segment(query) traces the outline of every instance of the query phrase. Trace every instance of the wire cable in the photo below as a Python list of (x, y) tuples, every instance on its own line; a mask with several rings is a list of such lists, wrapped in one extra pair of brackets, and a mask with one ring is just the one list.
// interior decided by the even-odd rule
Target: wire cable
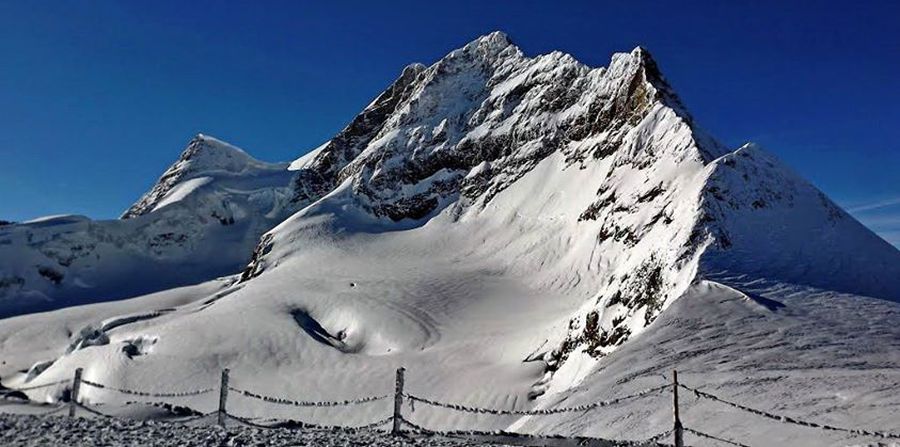
[(900, 439), (900, 434), (857, 429), (851, 429), (816, 423), (802, 420), (790, 417), (771, 413), (723, 399), (719, 397), (679, 383), (679, 386), (694, 393), (698, 396), (704, 398), (730, 406), (743, 411), (751, 413), (780, 422), (824, 430), (845, 432), (852, 434), (872, 437), (889, 438), (895, 438)]
[(739, 447), (750, 447), (750, 446), (729, 439), (721, 438), (688, 428), (684, 427), (684, 431), (692, 434), (696, 436), (728, 444)]
[(468, 406), (437, 401), (424, 398), (410, 394), (403, 395), (411, 400), (433, 406), (440, 407), (463, 412), (499, 415), (524, 415), (531, 416), (550, 415), (569, 412), (581, 412), (616, 404), (628, 400), (644, 397), (658, 392), (671, 386), (672, 385), (663, 385), (633, 394), (605, 401), (598, 402), (572, 407), (568, 407), (532, 410), (503, 410)]
[(156, 392), (140, 391), (114, 387), (109, 385), (106, 385), (84, 379), (82, 379), (81, 383), (95, 388), (108, 390), (118, 392), (124, 394), (148, 397), (170, 398), (194, 396), (205, 394), (214, 391), (216, 388), (207, 388), (198, 390), (179, 392), (168, 393)]
[(268, 396), (259, 394), (229, 386), (228, 390), (235, 393), (251, 398), (271, 403), (282, 405), (288, 405), (300, 407), (324, 407), (345, 406), (363, 404), (383, 400), (392, 396), (387, 395), (375, 396), (339, 401), (295, 401), (283, 398)]

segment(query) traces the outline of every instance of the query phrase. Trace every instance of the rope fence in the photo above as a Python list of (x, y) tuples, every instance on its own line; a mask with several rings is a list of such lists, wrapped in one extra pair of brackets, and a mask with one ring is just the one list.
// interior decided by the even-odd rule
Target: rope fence
[(663, 385), (626, 396), (599, 402), (572, 407), (552, 408), (548, 409), (528, 410), (503, 410), (477, 407), (473, 407), (437, 401), (424, 398), (414, 395), (404, 393), (403, 396), (413, 401), (432, 406), (445, 408), (457, 411), (482, 414), (503, 415), (512, 415), (535, 416), (550, 415), (571, 412), (583, 412), (611, 405), (617, 404), (624, 401), (638, 398), (654, 394), (670, 387), (670, 385)]
[(295, 401), (287, 399), (257, 394), (247, 390), (238, 389), (229, 386), (228, 390), (243, 396), (264, 401), (270, 403), (300, 407), (329, 407), (355, 405), (363, 404), (388, 399), (390, 395), (375, 396), (339, 401)]
[(407, 426), (417, 433), (447, 437), (461, 437), (468, 438), (473, 437), (535, 439), (539, 440), (554, 439), (562, 439), (575, 440), (581, 445), (601, 443), (622, 447), (656, 445), (663, 445), (658, 442), (671, 435), (675, 430), (669, 430), (642, 440), (622, 440), (580, 436), (576, 437), (568, 437), (560, 435), (540, 435), (505, 431), (505, 430), (488, 431), (470, 430), (450, 430), (450, 431), (430, 429), (416, 424), (401, 416), (400, 419), (403, 425)]
[(269, 429), (280, 428), (280, 427), (273, 425), (268, 425), (260, 424), (253, 422), (250, 418), (246, 418), (234, 415), (229, 413), (225, 416), (230, 419), (245, 425), (255, 428), (265, 429)]
[(38, 385), (19, 388), (11, 388), (4, 385), (4, 389), (5, 388), (11, 391), (17, 391), (22, 392), (29, 391), (51, 387), (70, 383), (69, 379), (57, 381)]
[[(900, 439), (900, 434), (884, 431), (845, 428), (812, 422), (772, 413), (735, 402), (678, 382), (677, 373), (673, 374), (672, 383), (649, 388), (623, 396), (576, 406), (533, 409), (507, 409), (470, 406), (427, 398), (404, 391), (404, 367), (397, 370), (394, 395), (367, 396), (353, 399), (329, 401), (305, 401), (272, 396), (228, 385), (229, 370), (223, 370), (219, 387), (176, 392), (157, 392), (122, 388), (84, 379), (81, 367), (74, 372), (68, 404), (58, 405), (39, 415), (55, 414), (68, 409), (70, 417), (74, 417), (76, 408), (92, 415), (107, 418), (117, 418), (83, 402), (79, 397), (82, 386), (133, 396), (160, 398), (195, 397), (219, 391), (218, 410), (207, 413), (165, 402), (128, 402), (128, 405), (140, 403), (162, 406), (171, 411), (177, 408), (187, 413), (185, 417), (172, 422), (190, 422), (216, 415), (219, 425), (224, 426), (228, 420), (251, 427), (267, 429), (366, 430), (378, 430), (392, 423), (390, 433), (397, 435), (411, 433), (449, 437), (474, 437), (575, 440), (581, 445), (639, 446), (662, 445), (661, 440), (673, 437), (675, 447), (684, 447), (684, 433), (718, 443), (741, 447), (750, 447), (742, 442), (717, 436), (683, 425), (679, 414), (678, 389), (693, 393), (696, 397), (782, 423), (826, 431), (841, 432), (856, 436), (890, 439)], [(418, 403), (440, 409), (473, 414), (507, 416), (545, 416), (569, 413), (587, 412), (633, 400), (662, 395), (667, 389), (672, 392), (674, 421), (673, 428), (642, 440), (619, 440), (589, 437), (534, 434), (502, 431), (456, 430), (440, 430), (424, 427), (408, 419), (403, 413), (404, 398), (411, 404)], [(318, 407), (341, 408), (389, 400), (393, 396), (393, 413), (386, 418), (356, 426), (315, 424), (291, 419), (268, 419), (271, 423), (260, 421), (256, 418), (241, 416), (229, 412), (226, 407), (229, 393), (271, 404), (296, 407)], [(23, 388), (6, 388), (12, 391), (27, 391), (69, 384), (67, 379)]]
[(634, 442), (638, 442), (643, 444), (652, 443), (656, 443), (661, 440), (666, 438), (674, 433), (674, 428), (650, 437), (642, 441), (631, 441)]
[(89, 406), (82, 403), (74, 403), (74, 406), (87, 412), (91, 414), (105, 418), (114, 419), (118, 418), (116, 416), (104, 413), (100, 411), (89, 407)]
[(43, 416), (47, 416), (57, 414), (62, 412), (68, 409), (67, 406), (63, 405), (57, 405), (52, 407), (47, 411), (46, 411), (39, 413), (33, 413), (36, 415)]
[(679, 384), (680, 388), (693, 392), (696, 396), (733, 407), (742, 411), (758, 415), (773, 420), (784, 423), (825, 430), (843, 432), (855, 435), (870, 437), (875, 437), (889, 439), (900, 439), (900, 434), (895, 433), (843, 428), (801, 420), (786, 416), (774, 414), (726, 400), (712, 394), (704, 392), (694, 388)]
[(750, 447), (750, 446), (731, 440), (714, 436), (689, 428), (685, 427), (684, 430), (685, 431), (699, 437), (704, 438), (723, 443), (739, 447)]
[(228, 413), (227, 417), (247, 425), (259, 428), (277, 429), (282, 428), (293, 428), (323, 430), (329, 431), (342, 430), (355, 431), (372, 430), (392, 422), (393, 416), (388, 417), (368, 424), (351, 426), (339, 425), (327, 425), (310, 423), (296, 420), (277, 420), (273, 423), (268, 425), (255, 422), (253, 418), (240, 416)]
[(169, 393), (141, 391), (118, 388), (90, 381), (86, 379), (81, 379), (81, 383), (98, 389), (103, 389), (113, 391), (124, 394), (145, 397), (168, 398), (175, 398), (201, 395), (215, 391), (215, 388), (209, 388), (190, 391)]

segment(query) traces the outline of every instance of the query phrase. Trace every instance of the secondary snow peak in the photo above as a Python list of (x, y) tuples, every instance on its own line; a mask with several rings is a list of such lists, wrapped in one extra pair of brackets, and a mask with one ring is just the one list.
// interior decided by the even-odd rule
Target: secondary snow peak
[(274, 169), (282, 169), (281, 165), (264, 163), (253, 158), (240, 148), (210, 136), (202, 134), (196, 134), (189, 142), (179, 157), (162, 175), (152, 189), (146, 193), (121, 216), (123, 220), (145, 214), (157, 208), (164, 200), (179, 184), (195, 178), (206, 176), (226, 175), (230, 174), (237, 175), (257, 169), (269, 170)]
[(246, 263), (261, 235), (293, 212), (289, 199), (291, 173), (287, 164), (270, 164), (253, 159), (243, 151), (223, 141), (201, 134), (192, 138), (180, 156), (151, 189), (117, 220), (56, 219), (9, 225), (0, 228), (0, 316), (90, 302), (127, 297), (207, 280), (239, 270)]

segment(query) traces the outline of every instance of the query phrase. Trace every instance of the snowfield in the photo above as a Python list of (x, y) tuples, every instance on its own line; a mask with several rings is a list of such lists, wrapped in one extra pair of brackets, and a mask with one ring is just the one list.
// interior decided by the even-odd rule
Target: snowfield
[[(319, 424), (357, 426), (391, 415), (396, 369), (406, 367), (404, 418), (432, 430), (512, 430), (524, 433), (642, 440), (673, 429), (672, 371), (680, 372), (680, 407), (688, 445), (719, 445), (697, 432), (749, 445), (832, 446), (895, 442), (900, 426), (900, 254), (776, 158), (754, 144), (729, 149), (699, 129), (644, 48), (614, 55), (608, 67), (590, 68), (560, 52), (528, 58), (500, 32), (473, 41), (430, 66), (415, 63), (332, 139), (291, 164), (265, 164), (212, 137), (198, 136), (155, 186), (118, 221), (96, 222), (70, 216), (0, 227), (0, 294), (10, 315), (29, 308), (57, 309), (0, 319), (0, 378), (4, 387), (23, 391), (32, 402), (57, 403), (70, 396), (74, 370), (84, 368), (79, 402), (115, 410), (142, 398), (115, 389), (174, 395), (163, 400), (204, 413), (217, 410), (220, 373), (230, 369), (228, 412), (244, 417), (296, 419)], [(296, 402), (358, 400), (354, 405), (304, 406)]]

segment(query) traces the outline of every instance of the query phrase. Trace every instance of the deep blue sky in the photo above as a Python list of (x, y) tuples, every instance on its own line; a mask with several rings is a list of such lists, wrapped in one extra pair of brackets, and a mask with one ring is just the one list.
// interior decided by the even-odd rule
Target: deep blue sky
[(195, 132), (203, 132), (236, 144), (262, 160), (291, 160), (333, 136), (410, 62), (430, 63), (481, 34), (500, 28), (530, 56), (559, 49), (590, 65), (607, 65), (611, 53), (646, 45), (700, 124), (732, 147), (752, 139), (771, 150), (895, 245), (900, 245), (900, 92), (896, 81), (900, 68), (900, 2), (703, 2), (643, 1), (461, 2), (241, 2), (159, 1), (33, 2), (0, 0), (0, 219), (19, 220), (55, 213), (78, 213), (97, 218), (114, 218), (151, 186)]

